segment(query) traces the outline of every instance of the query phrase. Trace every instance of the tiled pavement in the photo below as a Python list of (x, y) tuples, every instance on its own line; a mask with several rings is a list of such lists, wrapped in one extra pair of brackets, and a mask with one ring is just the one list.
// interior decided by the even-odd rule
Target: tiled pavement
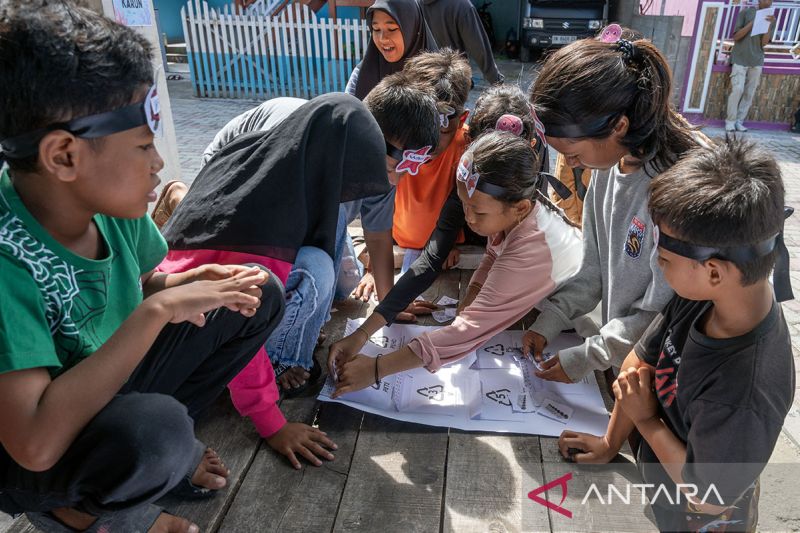
[[(170, 82), (170, 91), (173, 113), (175, 120), (183, 180), (190, 184), (199, 170), (200, 156), (217, 131), (236, 115), (258, 104), (258, 102), (242, 100), (198, 99), (193, 97), (188, 81)], [(750, 131), (746, 135), (771, 151), (779, 162), (787, 189), (786, 203), (798, 207), (798, 213), (787, 221), (785, 236), (792, 260), (792, 284), (799, 299), (784, 303), (784, 312), (791, 331), (798, 387), (800, 392), (800, 135), (793, 135), (786, 132), (770, 132)], [(800, 448), (800, 394), (796, 394), (795, 405), (785, 424), (785, 434)], [(518, 80), (524, 88), (529, 84), (532, 72), (531, 67), (522, 68), (519, 63), (510, 63), (502, 67), (509, 81)], [(469, 99), (473, 104), (476, 94), (486, 85), (479, 79)], [(716, 127), (703, 130), (712, 137), (724, 135), (724, 131)]]

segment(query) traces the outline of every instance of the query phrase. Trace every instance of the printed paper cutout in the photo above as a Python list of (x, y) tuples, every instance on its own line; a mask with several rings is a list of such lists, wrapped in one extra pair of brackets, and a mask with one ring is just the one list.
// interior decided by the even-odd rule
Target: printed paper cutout
[(457, 171), (457, 180), (465, 184), (467, 194), (470, 199), (475, 191), (480, 177), (479, 173), (473, 171), (473, 159), (471, 153), (465, 153), (460, 159)]
[(432, 146), (426, 146), (416, 150), (403, 150), (403, 159), (396, 167), (396, 171), (399, 173), (406, 172), (412, 175), (417, 175), (421, 166), (431, 160), (432, 156), (428, 154), (432, 150)]
[(161, 138), (163, 135), (163, 123), (160, 116), (160, 104), (156, 84), (154, 84), (148, 92), (144, 104), (144, 109), (148, 125), (150, 129), (156, 137)]

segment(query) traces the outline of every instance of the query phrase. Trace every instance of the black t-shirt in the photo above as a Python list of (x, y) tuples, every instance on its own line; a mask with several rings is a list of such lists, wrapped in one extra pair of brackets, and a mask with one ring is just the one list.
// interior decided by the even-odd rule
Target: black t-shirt
[[(634, 349), (640, 359), (655, 368), (655, 390), (659, 404), (660, 416), (687, 448), (686, 462), (682, 473), (684, 482), (696, 484), (702, 497), (712, 482), (727, 506), (732, 504), (758, 476), (770, 457), (793, 399), (795, 387), (795, 373), (789, 333), (780, 305), (775, 302), (764, 320), (746, 335), (725, 339), (710, 338), (700, 331), (701, 319), (712, 307), (712, 302), (687, 300), (676, 296), (653, 322)], [(648, 482), (663, 483), (665, 474), (659, 467), (643, 464), (643, 473)], [(652, 450), (643, 440), (639, 458), (645, 463), (659, 462)], [(714, 497), (707, 502), (717, 504)]]

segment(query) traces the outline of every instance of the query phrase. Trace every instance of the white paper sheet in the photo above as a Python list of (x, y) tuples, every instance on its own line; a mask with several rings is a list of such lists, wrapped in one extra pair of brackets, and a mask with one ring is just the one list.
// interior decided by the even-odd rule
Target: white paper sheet
[(755, 16), (750, 34), (752, 36), (762, 35), (768, 32), (771, 24), (766, 18), (766, 17), (774, 15), (774, 8), (772, 7), (757, 10)]
[[(521, 347), (522, 331), (505, 331), (487, 342), (485, 346), (503, 345), (503, 356), (484, 351), (484, 369), (479, 362), (481, 350), (433, 374), (422, 368), (385, 378), (378, 389), (372, 387), (331, 400), (334, 384), (331, 376), (319, 396), (320, 401), (341, 403), (368, 412), (403, 421), (468, 430), (557, 436), (565, 429), (601, 435), (607, 428), (608, 416), (593, 373), (576, 385), (546, 382), (536, 378), (532, 361), (521, 359), (515, 348)], [(438, 328), (395, 324), (376, 333), (361, 352), (372, 357), (389, 353), (426, 331)], [(561, 336), (549, 347), (555, 350), (579, 343), (581, 338), (573, 336)], [(541, 411), (543, 404), (556, 405), (562, 413), (568, 413), (566, 418)], [(363, 320), (348, 320), (346, 334), (352, 332)]]

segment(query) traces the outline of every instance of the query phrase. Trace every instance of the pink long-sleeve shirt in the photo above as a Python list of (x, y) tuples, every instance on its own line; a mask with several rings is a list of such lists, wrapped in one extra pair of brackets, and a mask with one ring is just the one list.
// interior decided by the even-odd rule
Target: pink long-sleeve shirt
[(582, 258), (581, 232), (569, 225), (554, 212), (537, 203), (526, 218), (506, 235), (497, 233), (489, 238), (486, 252), (478, 268), (474, 273), (471, 282), (482, 286), (476, 298), (450, 325), (420, 336), (409, 343), (409, 348), (423, 360), (425, 368), (435, 373), (442, 365), (457, 361), (520, 319), (559, 285), (577, 272)]
[[(232, 402), (239, 414), (250, 418), (259, 434), (265, 438), (271, 437), (287, 423), (277, 404), (279, 394), (272, 365), (263, 346), (248, 364), (228, 385)], [(292, 264), (281, 261), (256, 255), (218, 250), (189, 250), (187, 251), (171, 251), (158, 267), (159, 271), (171, 273), (183, 272), (204, 264), (240, 264), (257, 263), (269, 268), (285, 285)]]

